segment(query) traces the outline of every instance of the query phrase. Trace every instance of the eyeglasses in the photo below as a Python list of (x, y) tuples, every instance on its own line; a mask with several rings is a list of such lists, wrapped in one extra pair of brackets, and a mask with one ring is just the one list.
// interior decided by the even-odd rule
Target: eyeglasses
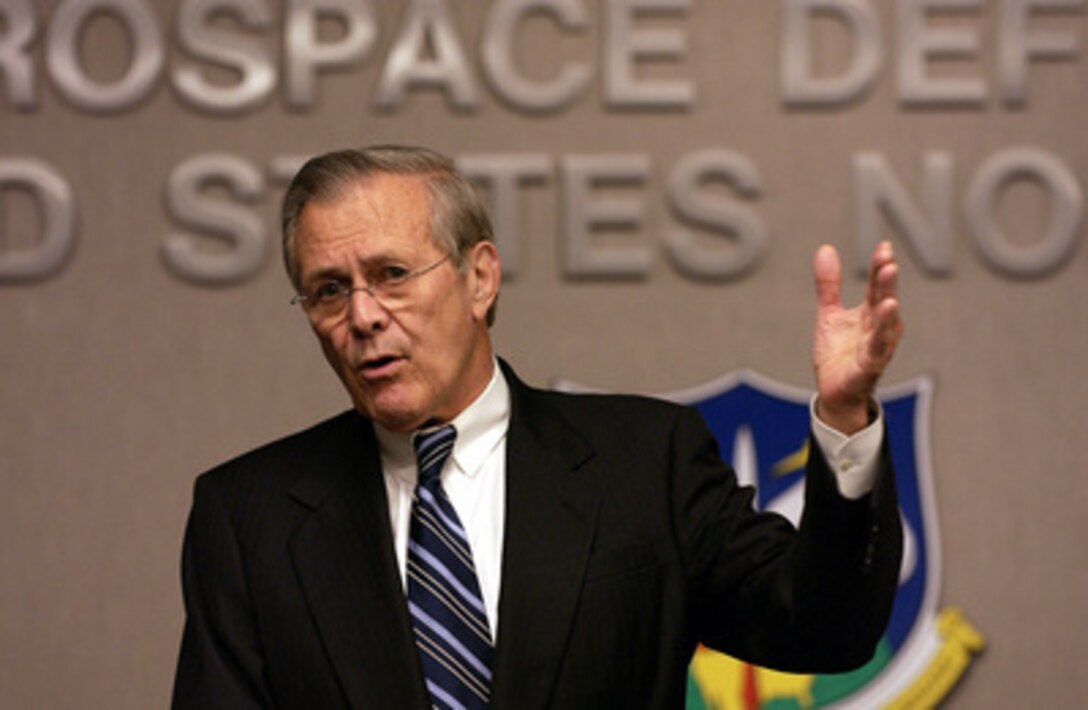
[(318, 282), (305, 292), (294, 296), (290, 302), (294, 305), (300, 305), (314, 320), (329, 320), (341, 317), (347, 312), (347, 307), (353, 294), (360, 291), (365, 292), (385, 309), (392, 310), (404, 305), (412, 298), (412, 281), (433, 271), (451, 258), (453, 254), (447, 254), (438, 260), (426, 266), (412, 270), (393, 264), (378, 265), (370, 269), (366, 275), (366, 283), (361, 286), (353, 286), (344, 280), (329, 279)]

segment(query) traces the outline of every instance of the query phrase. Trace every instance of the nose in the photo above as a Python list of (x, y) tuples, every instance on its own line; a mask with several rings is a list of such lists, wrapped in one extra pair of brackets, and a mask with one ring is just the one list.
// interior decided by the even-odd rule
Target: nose
[(388, 322), (388, 312), (370, 291), (365, 288), (354, 288), (348, 296), (348, 302), (347, 306), (349, 322), (353, 330), (365, 335), (382, 331)]

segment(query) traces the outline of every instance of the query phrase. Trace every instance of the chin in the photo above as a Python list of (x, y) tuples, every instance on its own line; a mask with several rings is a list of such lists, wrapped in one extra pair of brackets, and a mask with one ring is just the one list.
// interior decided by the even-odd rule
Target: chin
[(392, 431), (413, 431), (421, 426), (425, 418), (416, 408), (402, 405), (398, 406), (388, 404), (384, 405), (371, 400), (364, 402), (356, 402), (356, 409), (369, 419)]

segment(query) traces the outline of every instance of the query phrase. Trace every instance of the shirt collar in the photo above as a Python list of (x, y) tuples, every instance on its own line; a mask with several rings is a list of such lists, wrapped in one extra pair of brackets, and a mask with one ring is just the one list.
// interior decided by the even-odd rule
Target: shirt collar
[[(493, 372), (488, 385), (476, 399), (450, 422), (457, 429), (457, 436), (451, 457), (458, 470), (471, 478), (477, 474), (490, 453), (506, 436), (510, 414), (510, 400), (509, 387), (497, 364), (493, 359)], [(374, 428), (379, 444), (384, 469), (409, 484), (414, 485), (417, 477), (414, 451), (411, 440), (413, 433), (393, 432), (374, 422)]]

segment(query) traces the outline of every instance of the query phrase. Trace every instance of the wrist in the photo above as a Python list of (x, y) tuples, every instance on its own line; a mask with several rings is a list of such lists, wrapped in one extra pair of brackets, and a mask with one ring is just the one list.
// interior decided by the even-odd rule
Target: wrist
[(847, 436), (855, 434), (871, 424), (875, 416), (875, 411), (868, 399), (857, 403), (830, 406), (818, 397), (816, 401), (815, 412), (817, 417), (826, 425)]

